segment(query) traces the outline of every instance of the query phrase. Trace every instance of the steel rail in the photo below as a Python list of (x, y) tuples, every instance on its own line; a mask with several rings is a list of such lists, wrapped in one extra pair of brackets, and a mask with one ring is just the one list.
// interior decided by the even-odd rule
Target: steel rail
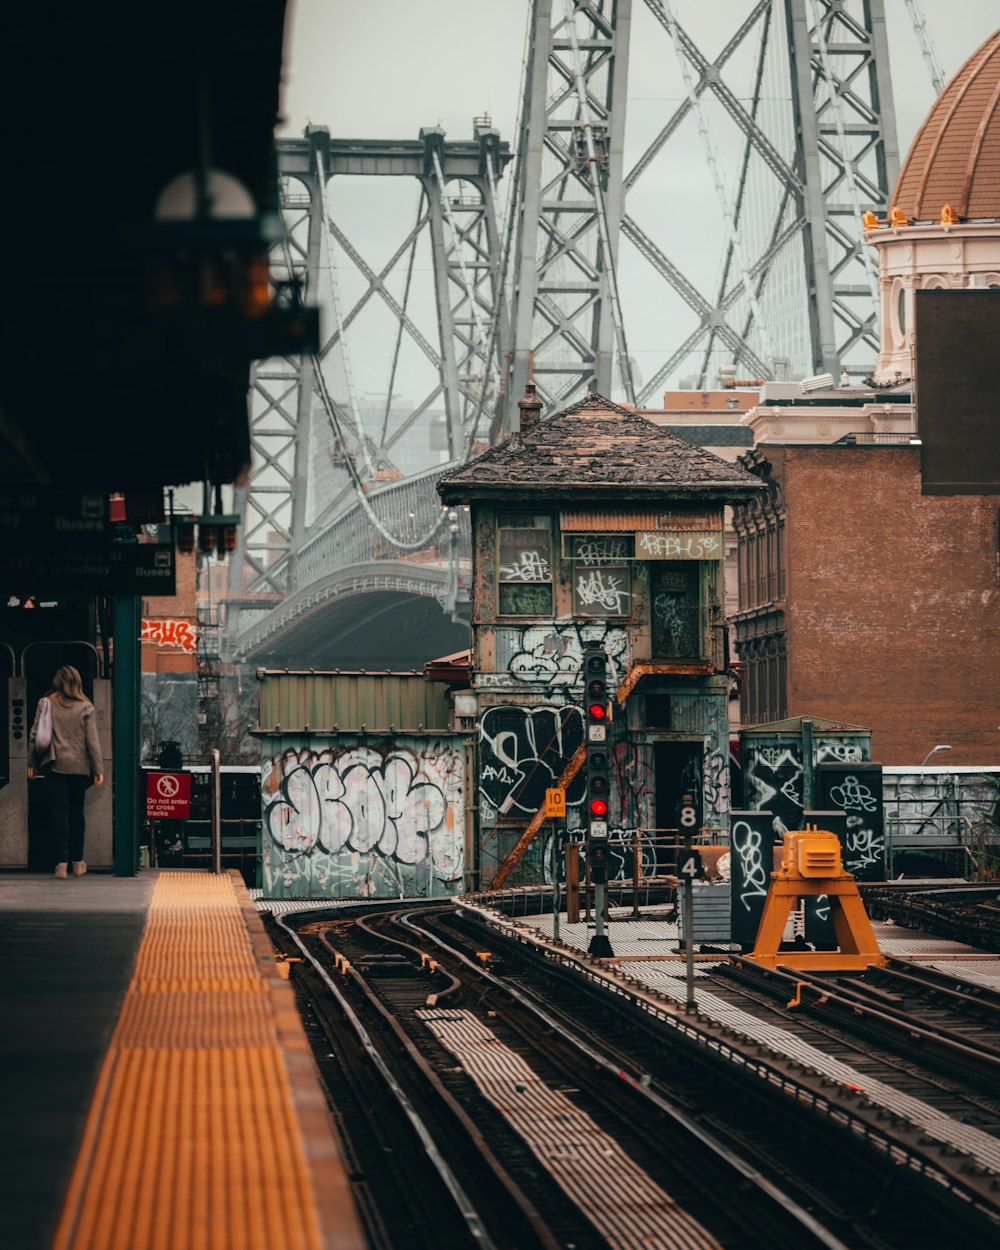
[(809, 1005), (817, 1014), (851, 1030), (872, 1034), (880, 1040), (890, 1039), (894, 1045), (910, 1052), (916, 1051), (928, 1062), (935, 1059), (948, 1070), (958, 1070), (967, 1078), (984, 1080), (993, 1088), (1000, 1089), (1000, 1051), (990, 1047), (970, 1045), (969, 1040), (945, 1027), (926, 1027), (903, 1009), (896, 1009), (882, 1001), (875, 1004), (859, 990), (839, 984), (835, 989), (829, 981), (809, 979), (789, 968), (766, 969), (745, 961), (735, 960), (740, 978), (750, 984), (777, 987), (797, 998), (802, 1005)]
[(365, 1052), (391, 1092), (417, 1135), (430, 1160), (465, 1221), (471, 1235), (482, 1250), (498, 1250), (496, 1245), (453, 1171), (441, 1153), (432, 1135), (403, 1088), (397, 1080), (359, 1017), (326, 970), (283, 917), (275, 917), (276, 922), (288, 935), (323, 982), (354, 1031)]
[(564, 1027), (563, 1023), (522, 991), (478, 966), (443, 940), (412, 921), (413, 913), (400, 914), (398, 922), (420, 933), (496, 988), (512, 998), (604, 1072), (624, 1080), (644, 1099), (688, 1133), (768, 1198), (778, 1204), (820, 1243), (830, 1250), (848, 1250), (846, 1243), (827, 1230), (817, 1219), (753, 1166), (722, 1142), (704, 1126), (655, 1092), (642, 1078), (642, 1074), (627, 1072)]
[[(763, 1057), (759, 1040), (706, 1017), (665, 1009), (670, 998), (627, 974), (610, 975), (600, 961), (547, 945), (541, 948), (529, 935), (510, 930), (487, 910), (474, 903), (463, 903), (463, 909), (474, 915), (503, 940), (515, 943), (586, 981), (597, 990), (626, 1001), (689, 1041), (714, 1054), (730, 1065), (740, 1067), (797, 1102), (809, 1106), (863, 1139), (886, 1157), (935, 1182), (995, 1227), (1000, 1223), (996, 1194), (988, 1177), (970, 1170), (968, 1156), (960, 1156), (954, 1147), (927, 1136), (925, 1129), (899, 1116), (894, 1116), (896, 1136), (886, 1130), (884, 1109), (868, 1101), (862, 1092), (836, 1087), (842, 1100), (833, 1099), (830, 1080), (808, 1067), (796, 1076), (772, 1054)], [(851, 1094), (857, 1105), (849, 1107), (843, 1099)]]

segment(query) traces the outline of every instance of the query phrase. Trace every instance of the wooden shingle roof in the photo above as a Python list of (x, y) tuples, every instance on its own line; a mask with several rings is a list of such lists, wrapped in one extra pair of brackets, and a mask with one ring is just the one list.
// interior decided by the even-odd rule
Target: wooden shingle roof
[(760, 480), (744, 469), (672, 435), (636, 413), (592, 392), (583, 400), (526, 431), (515, 432), (506, 441), (439, 479), (438, 490), (445, 504), (476, 498), (511, 498), (521, 496), (557, 498), (660, 498), (677, 496), (734, 500), (743, 499), (762, 488)]

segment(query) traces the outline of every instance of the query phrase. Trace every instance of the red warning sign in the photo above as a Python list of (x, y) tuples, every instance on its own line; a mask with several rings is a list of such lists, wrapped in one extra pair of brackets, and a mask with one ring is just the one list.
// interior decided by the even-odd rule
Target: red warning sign
[(189, 819), (190, 813), (191, 773), (148, 772), (147, 777), (146, 800), (146, 816), (150, 819)]

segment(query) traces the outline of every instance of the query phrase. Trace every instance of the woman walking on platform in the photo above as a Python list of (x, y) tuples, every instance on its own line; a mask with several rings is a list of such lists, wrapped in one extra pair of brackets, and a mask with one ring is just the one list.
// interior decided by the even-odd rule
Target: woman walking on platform
[(54, 676), (51, 690), (39, 701), (29, 738), (29, 758), (47, 777), (53, 837), (56, 855), (55, 878), (66, 878), (69, 866), (74, 876), (82, 876), (87, 871), (83, 856), (85, 830), (84, 801), (89, 785), (101, 786), (103, 764), (94, 707), (83, 691), (80, 674), (75, 667), (67, 665), (58, 669)]

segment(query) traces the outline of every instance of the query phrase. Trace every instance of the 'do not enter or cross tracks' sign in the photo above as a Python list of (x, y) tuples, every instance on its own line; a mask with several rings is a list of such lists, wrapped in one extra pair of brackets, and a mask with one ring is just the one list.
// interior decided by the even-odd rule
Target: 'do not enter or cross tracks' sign
[(146, 789), (146, 815), (148, 819), (188, 819), (190, 815), (191, 773), (149, 772), (147, 776)]

